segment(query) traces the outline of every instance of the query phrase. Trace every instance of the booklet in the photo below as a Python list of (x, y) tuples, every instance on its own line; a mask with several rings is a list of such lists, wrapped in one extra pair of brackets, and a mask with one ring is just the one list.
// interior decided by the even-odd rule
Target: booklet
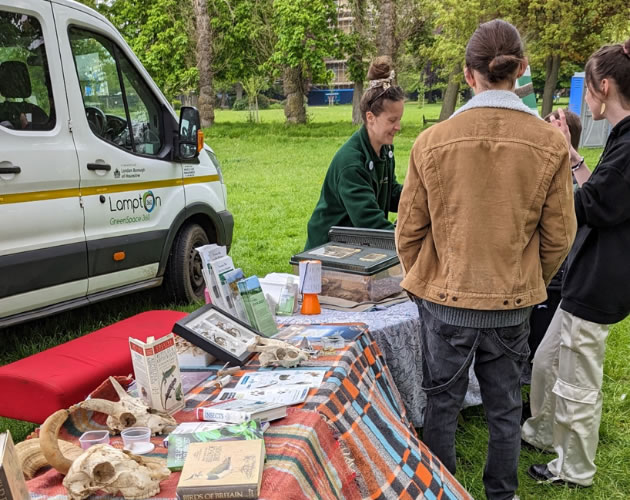
[(176, 493), (181, 500), (221, 499), (233, 498), (246, 499), (257, 499), (259, 495), (265, 458), (265, 447), (263, 439), (257, 440), (208, 442), (202, 443), (190, 443), (188, 453), (177, 486)]
[[(238, 424), (215, 422), (197, 422), (181, 424), (165, 439), (165, 445), (168, 449), (167, 462), (167, 467), (172, 471), (178, 471), (182, 469), (186, 458), (189, 445), (196, 442), (263, 439), (263, 431), (260, 423), (254, 420), (249, 420)], [(195, 430), (188, 430), (195, 427)]]
[(259, 371), (248, 373), (242, 376), (234, 389), (238, 391), (243, 390), (261, 389), (291, 385), (293, 386), (302, 385), (313, 388), (318, 388), (321, 384), (328, 368), (326, 367), (321, 369), (316, 368), (304, 369), (293, 369), (265, 371)]
[(236, 399), (232, 399), (222, 400), (218, 399), (206, 406), (196, 408), (196, 417), (201, 420), (237, 423), (245, 422), (250, 420), (265, 421), (274, 420), (286, 416), (287, 408), (285, 404), (278, 402), (270, 402), (258, 400)]
[(346, 341), (352, 341), (368, 330), (368, 325), (364, 323), (318, 323), (314, 324), (283, 324), (279, 325), (279, 332), (272, 338), (282, 340), (288, 340), (301, 339), (306, 336), (309, 341), (319, 341), (324, 337), (328, 337), (336, 335), (340, 336)]
[(146, 342), (129, 337), (129, 343), (134, 373), (140, 396), (148, 406), (156, 410), (173, 413), (184, 407), (185, 403), (177, 352), (175, 345), (174, 334), (171, 333), (157, 340), (150, 336)]
[(223, 389), (218, 395), (217, 400), (240, 399), (273, 402), (281, 403), (285, 405), (292, 405), (304, 402), (307, 398), (310, 387), (302, 385), (275, 385), (277, 386), (255, 389), (245, 389), (233, 388)]
[(210, 294), (212, 303), (218, 307), (225, 308), (219, 285), (213, 272), (213, 267), (212, 262), (227, 255), (226, 248), (225, 246), (219, 246), (215, 244), (209, 244), (196, 248), (202, 260), (202, 272), (208, 291)]

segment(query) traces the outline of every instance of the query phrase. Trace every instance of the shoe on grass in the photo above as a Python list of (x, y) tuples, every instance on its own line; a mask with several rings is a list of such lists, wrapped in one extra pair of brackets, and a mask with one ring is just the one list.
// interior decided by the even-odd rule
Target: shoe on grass
[(552, 474), (549, 470), (547, 464), (534, 464), (528, 468), (528, 474), (539, 483), (551, 484), (557, 486), (566, 486), (570, 488), (585, 488), (590, 487), (567, 481), (562, 479)]

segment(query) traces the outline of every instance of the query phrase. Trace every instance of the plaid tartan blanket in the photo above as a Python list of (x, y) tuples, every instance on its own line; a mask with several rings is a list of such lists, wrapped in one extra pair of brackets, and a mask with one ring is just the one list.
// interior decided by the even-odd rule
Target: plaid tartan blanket
[[(333, 500), (337, 499), (358, 500), (360, 496), (355, 480), (356, 475), (347, 464), (338, 441), (333, 436), (333, 432), (317, 412), (297, 409), (291, 409), (287, 417), (276, 422), (264, 434), (266, 453), (265, 465), (259, 499), (270, 499), (297, 500), (310, 499)], [(27, 482), (32, 499), (61, 500), (67, 498), (65, 489), (62, 484), (63, 476), (52, 469)], [(69, 420), (64, 427), (61, 438), (71, 441), (77, 440), (81, 432), (75, 424), (85, 428), (93, 428), (100, 427), (100, 418), (89, 412), (79, 418)], [(175, 492), (180, 473), (176, 472), (160, 483), (161, 491), (153, 500), (173, 500), (176, 496)], [(167, 451), (163, 446), (163, 436), (151, 438), (155, 448), (149, 456), (165, 458)], [(121, 437), (113, 437), (110, 444), (118, 448), (122, 448)], [(112, 497), (95, 495), (89, 499), (108, 498)]]
[[(274, 422), (264, 435), (267, 453), (260, 498), (291, 500), (320, 498), (324, 500), (366, 498), (380, 499), (417, 498), (460, 500), (472, 498), (417, 437), (415, 430), (407, 418), (404, 406), (378, 346), (368, 332), (338, 351), (305, 362), (300, 367), (319, 367), (327, 371), (321, 387), (311, 389), (306, 403), (292, 410), (286, 418)], [(50, 470), (28, 482), (33, 499), (61, 500), (66, 498), (61, 475)], [(187, 392), (186, 408), (174, 415), (179, 422), (195, 420), (194, 410), (220, 391), (202, 383)], [(104, 419), (102, 415), (87, 413), (73, 415), (73, 419), (67, 422), (61, 438), (76, 441), (83, 430), (101, 427)], [(162, 490), (155, 500), (170, 500), (174, 498), (179, 473), (174, 473), (161, 484)], [(236, 385), (239, 376), (248, 371), (260, 369), (256, 357), (231, 382), (228, 387)], [(151, 456), (166, 456), (166, 449), (162, 447), (162, 436), (152, 439), (156, 447)], [(95, 396), (116, 399), (107, 384), (103, 384)], [(122, 448), (120, 438), (115, 436), (110, 444)], [(208, 380), (214, 379), (213, 371)]]

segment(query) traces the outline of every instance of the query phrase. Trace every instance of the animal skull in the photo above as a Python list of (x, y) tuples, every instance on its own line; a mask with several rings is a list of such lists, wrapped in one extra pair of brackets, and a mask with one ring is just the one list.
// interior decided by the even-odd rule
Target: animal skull
[[(32, 438), (15, 444), (15, 446), (20, 466), (26, 480), (32, 479), (39, 470), (49, 464), (42, 452), (40, 446), (40, 438)], [(85, 451), (78, 446), (72, 443), (59, 439), (58, 444), (62, 453), (72, 461), (77, 458)]]
[(249, 350), (260, 353), (259, 360), (262, 367), (277, 366), (282, 366), (286, 368), (294, 367), (298, 366), (301, 362), (309, 359), (309, 354), (305, 351), (286, 342), (273, 339), (267, 339), (260, 337), (258, 345), (248, 347)]
[[(93, 407), (88, 409), (93, 409), (108, 414), (107, 426), (115, 432), (119, 432), (125, 428), (131, 426), (140, 426), (149, 427), (154, 435), (172, 431), (177, 425), (176, 420), (167, 413), (155, 410), (147, 406), (141, 399), (130, 396), (122, 387), (115, 378), (109, 377), (110, 382), (118, 395), (120, 399), (118, 403), (112, 403), (115, 407), (108, 411), (101, 410)], [(103, 400), (86, 400), (81, 403), (85, 409), (90, 404), (90, 401), (105, 401)], [(135, 420), (129, 424), (131, 414)]]
[(147, 498), (158, 493), (160, 489), (159, 482), (169, 476), (170, 472), (161, 460), (142, 458), (116, 449), (108, 445), (96, 445), (91, 447), (74, 460), (66, 457), (60, 448), (58, 437), (60, 428), (71, 413), (84, 406), (80, 403), (66, 410), (59, 410), (47, 418), (40, 430), (40, 448), (49, 464), (59, 472), (66, 475), (63, 482), (68, 491), (70, 500), (82, 500), (98, 489), (114, 494), (119, 493), (128, 500)]
[(93, 445), (73, 462), (63, 482), (68, 492), (69, 500), (82, 500), (98, 490), (114, 495), (122, 495), (126, 500), (143, 499), (156, 495), (160, 490), (160, 481), (168, 477), (170, 472), (160, 460), (141, 457), (119, 450), (108, 445)]

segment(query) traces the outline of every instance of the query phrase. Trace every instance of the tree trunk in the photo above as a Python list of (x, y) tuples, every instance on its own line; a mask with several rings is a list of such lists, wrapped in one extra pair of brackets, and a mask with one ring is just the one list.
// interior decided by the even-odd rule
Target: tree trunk
[(196, 50), (197, 66), (199, 73), (199, 90), (198, 107), (200, 115), (202, 127), (209, 127), (213, 125), (214, 121), (214, 115), (215, 97), (213, 87), (213, 75), (212, 68), (213, 56), (212, 35), (209, 15), (206, 0), (194, 0), (193, 2), (196, 24)]
[(354, 87), (352, 105), (352, 121), (353, 125), (360, 125), (363, 121), (360, 109), (360, 103), (363, 93), (363, 89), (364, 85), (363, 82), (355, 82)]
[(363, 121), (360, 109), (360, 102), (363, 95), (364, 87), (364, 82), (366, 75), (366, 70), (364, 61), (365, 47), (367, 42), (365, 32), (366, 0), (350, 0), (350, 13), (353, 18), (352, 29), (352, 33), (356, 38), (356, 43), (354, 49), (354, 53), (349, 55), (348, 62), (351, 77), (354, 83), (353, 91), (352, 110), (352, 121), (353, 125), (360, 125)]
[(377, 46), (378, 55), (384, 55), (392, 57), (392, 62), (396, 60), (397, 47), (396, 36), (396, 9), (395, 0), (383, 0), (380, 5), (380, 18), (378, 42), (378, 48)]
[(284, 91), (286, 98), (286, 102), (284, 110), (287, 122), (293, 124), (301, 124), (306, 123), (306, 112), (304, 104), (305, 91), (304, 90), (304, 82), (300, 68), (290, 68), (286, 67), (284, 73)]
[(235, 85), (236, 100), (239, 100), (243, 98), (243, 87), (241, 83), (239, 82), (238, 81)]
[(444, 95), (443, 102), (439, 118), (440, 122), (449, 118), (455, 110), (460, 85), (461, 75), (461, 69), (459, 65), (457, 65), (450, 75), (446, 91)]
[(543, 117), (552, 112), (553, 104), (553, 99), (558, 79), (560, 63), (560, 56), (558, 55), (548, 56), (545, 62), (546, 68), (546, 74), (542, 105), (542, 115)]

